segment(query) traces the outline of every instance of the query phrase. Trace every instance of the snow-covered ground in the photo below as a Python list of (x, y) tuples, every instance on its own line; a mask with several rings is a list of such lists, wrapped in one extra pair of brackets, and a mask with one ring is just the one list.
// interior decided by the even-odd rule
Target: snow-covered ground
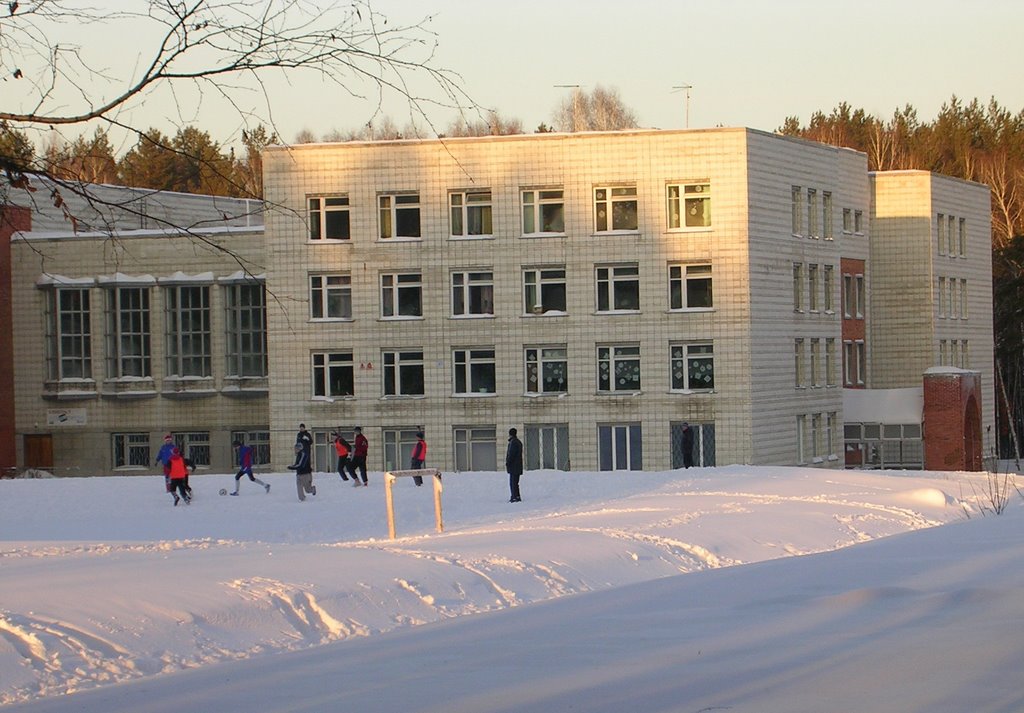
[(231, 475), (194, 475), (195, 503), (174, 508), (159, 476), (0, 481), (0, 701), (5, 710), (154, 713), (187, 711), (310, 712), (673, 711), (918, 713), (1024, 711), (1024, 501), (1014, 491), (1005, 514), (983, 516), (990, 485), (984, 474), (865, 472), (731, 466), (659, 473), (527, 473), (523, 479), (524, 503), (508, 504), (506, 475), (495, 473), (445, 474), (443, 498), (445, 533), (435, 533), (432, 490), (401, 479), (395, 487), (398, 540), (389, 541), (381, 474), (371, 474), (370, 488), (353, 488), (335, 475), (317, 474), (318, 495), (299, 504), (291, 473), (264, 476), (274, 486), (269, 494), (245, 480), (240, 497), (219, 497), (218, 489), (232, 487)]

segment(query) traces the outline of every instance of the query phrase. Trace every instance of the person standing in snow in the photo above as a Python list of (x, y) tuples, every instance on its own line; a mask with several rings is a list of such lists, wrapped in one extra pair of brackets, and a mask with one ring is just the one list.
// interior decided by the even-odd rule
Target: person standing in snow
[(521, 498), (519, 484), (523, 469), (522, 443), (517, 436), (517, 429), (513, 427), (509, 429), (509, 434), (508, 443), (505, 461), (506, 470), (509, 475), (510, 495), (510, 503), (521, 502)]
[(350, 443), (346, 440), (337, 432), (332, 432), (333, 441), (337, 456), (337, 467), (339, 475), (342, 480), (348, 481), (348, 475), (347, 475), (349, 459), (352, 448)]
[(315, 486), (312, 482), (312, 469), (309, 452), (303, 449), (301, 443), (296, 443), (294, 448), (295, 450), (295, 463), (286, 467), (296, 472), (296, 481), (298, 497), (299, 501), (305, 501), (305, 493), (315, 496), (317, 491)]
[(300, 445), (307, 454), (310, 454), (313, 443), (313, 439), (310, 433), (308, 432), (304, 423), (300, 423), (298, 432), (296, 436), (296, 444)]
[(270, 485), (254, 476), (252, 467), (253, 463), (253, 451), (251, 447), (243, 444), (239, 441), (235, 440), (232, 445), (238, 452), (238, 460), (240, 468), (235, 475), (235, 486), (234, 491), (229, 494), (233, 496), (239, 496), (240, 479), (246, 474), (250, 481), (258, 484), (264, 487), (266, 493), (270, 492)]
[(366, 461), (368, 453), (368, 440), (363, 434), (360, 426), (356, 426), (354, 430), (355, 435), (354, 440), (354, 449), (348, 464), (348, 468), (353, 480), (358, 484), (359, 480), (356, 472), (358, 467), (361, 474), (361, 483), (364, 487), (368, 484), (367, 475)]
[(191, 496), (186, 488), (186, 480), (188, 473), (188, 467), (178, 448), (174, 447), (171, 454), (168, 467), (170, 484), (175, 506), (183, 499), (186, 504), (190, 504), (191, 500)]
[(164, 442), (157, 454), (154, 465), (162, 465), (165, 479), (165, 488), (168, 493), (172, 491), (169, 474), (170, 466), (170, 461), (174, 448), (175, 448), (172, 435), (168, 433), (164, 437)]
[[(427, 452), (427, 445), (424, 433), (421, 431), (416, 433), (417, 441), (412, 450), (411, 458), (410, 469), (415, 470), (419, 470), (425, 468), (425, 460)], [(417, 475), (414, 480), (416, 486), (422, 486), (423, 482), (422, 477)]]

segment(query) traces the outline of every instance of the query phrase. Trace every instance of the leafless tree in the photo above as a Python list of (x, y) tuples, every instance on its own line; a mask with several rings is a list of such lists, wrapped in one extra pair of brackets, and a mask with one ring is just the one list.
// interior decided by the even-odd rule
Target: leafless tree
[[(427, 111), (437, 106), (460, 109), (472, 104), (461, 89), (459, 76), (434, 64), (435, 37), (427, 27), (429, 16), (408, 24), (394, 23), (372, 8), (369, 0), (340, 3), (324, 0), (122, 0), (112, 6), (92, 7), (80, 0), (10, 0), (0, 20), (0, 172), (8, 180), (0, 182), (0, 206), (9, 201), (9, 191), (25, 186), (24, 176), (36, 173), (54, 181), (60, 191), (69, 191), (96, 203), (85, 181), (49, 175), (45, 161), (2, 148), (13, 143), (5, 134), (46, 136), (55, 129), (82, 132), (91, 127), (127, 133), (129, 144), (143, 139), (148, 127), (134, 125), (125, 117), (148, 101), (162, 101), (171, 106), (193, 105), (197, 113), (205, 101), (227, 102), (245, 128), (266, 124), (277, 136), (268, 79), (277, 73), (290, 77), (309, 71), (353, 99), (375, 99), (378, 107), (391, 92), (406, 98), (412, 114), (427, 120)], [(137, 64), (113, 68), (105, 64), (108, 47), (87, 39), (113, 27), (122, 41), (137, 44)]]
[(590, 131), (606, 131), (635, 128), (639, 125), (634, 112), (626, 106), (616, 90), (598, 85), (589, 94), (576, 87), (570, 96), (563, 100), (556, 108), (553, 118), (553, 123), (557, 130), (567, 132)]
[(503, 117), (497, 112), (492, 110), (478, 120), (467, 120), (464, 115), (451, 122), (445, 130), (445, 135), (451, 137), (470, 137), (507, 135), (520, 134), (524, 133), (522, 123), (519, 119)]

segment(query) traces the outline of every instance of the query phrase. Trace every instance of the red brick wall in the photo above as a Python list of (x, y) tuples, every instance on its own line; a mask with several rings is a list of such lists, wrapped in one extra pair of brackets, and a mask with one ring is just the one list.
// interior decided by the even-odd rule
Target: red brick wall
[(26, 208), (11, 206), (0, 206), (0, 475), (16, 466), (15, 416), (14, 401), (14, 355), (13, 332), (11, 235), (16, 231), (31, 230), (31, 211)]
[(957, 371), (926, 373), (924, 377), (924, 467), (928, 470), (947, 470), (978, 471), (982, 470), (981, 379), (977, 372)]

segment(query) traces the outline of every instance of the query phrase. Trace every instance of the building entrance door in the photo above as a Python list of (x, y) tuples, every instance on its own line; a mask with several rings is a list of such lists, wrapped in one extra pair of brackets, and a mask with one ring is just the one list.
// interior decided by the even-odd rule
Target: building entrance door
[(49, 470), (53, 469), (53, 443), (51, 434), (25, 434), (23, 438), (24, 452), (24, 465), (29, 468)]

